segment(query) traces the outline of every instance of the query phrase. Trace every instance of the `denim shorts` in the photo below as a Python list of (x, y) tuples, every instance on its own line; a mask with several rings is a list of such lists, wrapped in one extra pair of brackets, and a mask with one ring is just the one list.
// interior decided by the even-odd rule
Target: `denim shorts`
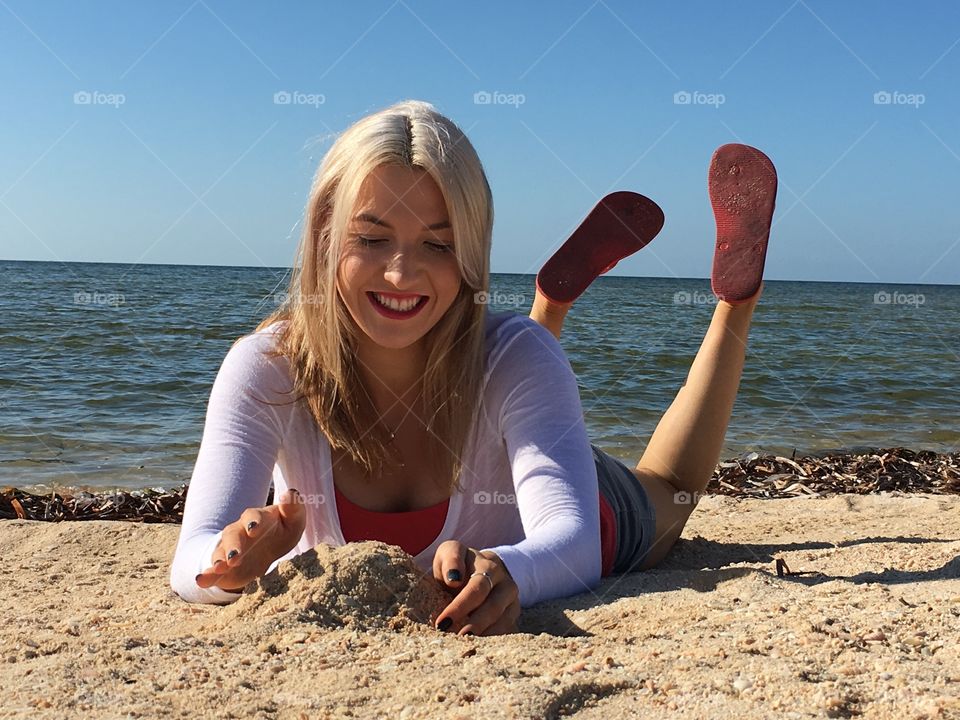
[(655, 536), (655, 510), (645, 490), (631, 470), (618, 460), (591, 445), (596, 465), (600, 492), (610, 505), (616, 520), (616, 550), (612, 573), (619, 574), (638, 570), (652, 546)]

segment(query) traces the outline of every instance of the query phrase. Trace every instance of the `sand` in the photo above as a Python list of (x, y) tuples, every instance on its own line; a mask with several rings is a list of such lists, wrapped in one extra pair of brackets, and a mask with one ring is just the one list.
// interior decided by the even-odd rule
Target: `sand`
[[(894, 494), (765, 500), (709, 496), (702, 500), (670, 557), (652, 571), (606, 579), (594, 592), (529, 608), (521, 616), (519, 635), (460, 638), (425, 625), (447, 598), (420, 576), (404, 552), (378, 542), (317, 549), (277, 568), (230, 607), (187, 605), (172, 593), (166, 581), (179, 526), (105, 521), (49, 523), (21, 520), (0, 521), (0, 605), (7, 628), (0, 638), (0, 717), (34, 714), (44, 717), (427, 718), (598, 718), (683, 716), (716, 718), (825, 717), (905, 718), (960, 717), (960, 496)], [(791, 571), (809, 573), (777, 577), (777, 558)]]

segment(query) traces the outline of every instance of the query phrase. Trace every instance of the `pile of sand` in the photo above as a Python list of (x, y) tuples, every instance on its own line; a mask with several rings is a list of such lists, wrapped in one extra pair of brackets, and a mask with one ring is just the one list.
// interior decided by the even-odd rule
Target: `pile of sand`
[[(169, 564), (180, 527), (102, 521), (49, 523), (21, 520), (0, 521), (0, 606), (7, 630), (0, 635), (0, 717), (34, 714), (53, 717), (402, 718), (591, 718), (634, 717), (784, 718), (857, 717), (907, 719), (960, 717), (960, 496), (839, 496), (825, 498), (749, 500), (710, 496), (701, 501), (675, 550), (653, 571), (609, 578), (591, 592), (523, 610), (519, 635), (465, 638), (435, 630), (430, 622), (446, 599), (399, 549), (372, 542), (336, 549), (323, 546), (280, 567), (230, 606), (188, 605), (168, 588)], [(777, 559), (800, 575), (778, 576)]]
[(279, 565), (274, 571), (247, 586), (238, 600), (219, 613), (209, 630), (217, 631), (240, 626), (247, 632), (254, 626), (267, 633), (315, 625), (327, 628), (347, 628), (364, 631), (372, 629), (401, 630), (415, 623), (432, 627), (451, 597), (434, 578), (419, 569), (411, 556), (398, 547), (370, 540), (337, 548), (324, 544)]

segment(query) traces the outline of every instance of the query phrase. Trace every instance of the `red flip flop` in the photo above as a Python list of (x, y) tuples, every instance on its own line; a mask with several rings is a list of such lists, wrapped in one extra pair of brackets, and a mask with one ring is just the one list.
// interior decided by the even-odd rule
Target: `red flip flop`
[(720, 299), (733, 304), (745, 302), (756, 294), (761, 284), (777, 189), (777, 175), (773, 164), (765, 154), (755, 148), (740, 144), (727, 144), (717, 149), (712, 158), (708, 175), (709, 192), (717, 227), (717, 237), (711, 279), (712, 291)]
[(574, 302), (598, 276), (610, 270), (622, 259), (645, 247), (660, 231), (664, 223), (663, 212), (656, 203), (642, 195), (627, 191), (620, 191), (609, 194), (600, 200), (569, 238), (542, 267), (536, 278), (537, 289), (554, 303), (565, 304)]

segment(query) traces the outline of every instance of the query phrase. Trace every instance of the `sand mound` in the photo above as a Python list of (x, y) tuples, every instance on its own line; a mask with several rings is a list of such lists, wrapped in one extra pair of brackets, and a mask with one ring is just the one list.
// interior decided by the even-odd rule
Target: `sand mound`
[(232, 627), (243, 627), (247, 633), (251, 624), (267, 626), (271, 631), (305, 624), (333, 628), (348, 627), (355, 630), (382, 629), (401, 630), (416, 625), (432, 625), (451, 597), (436, 580), (419, 569), (411, 556), (398, 547), (375, 541), (369, 541), (338, 547), (320, 544), (313, 549), (279, 565), (275, 570), (247, 586), (242, 596), (232, 605), (223, 609), (211, 630), (219, 631)]

